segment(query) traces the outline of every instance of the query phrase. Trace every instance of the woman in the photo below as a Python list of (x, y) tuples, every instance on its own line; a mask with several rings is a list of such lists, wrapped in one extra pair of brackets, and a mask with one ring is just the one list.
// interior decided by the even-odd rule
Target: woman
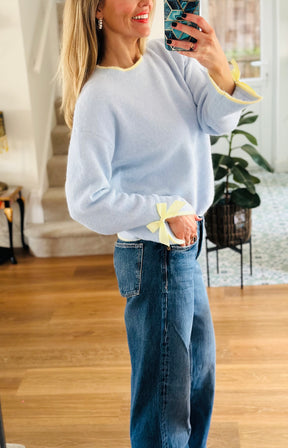
[[(118, 234), (119, 238), (115, 246), (114, 261), (120, 292), (127, 300), (125, 319), (132, 367), (131, 388), (131, 442), (133, 448), (205, 448), (213, 405), (215, 368), (215, 341), (208, 300), (197, 258), (201, 249), (203, 222), (201, 218), (213, 200), (213, 174), (208, 134), (221, 134), (234, 128), (245, 105), (258, 101), (260, 97), (231, 73), (229, 65), (212, 28), (203, 18), (188, 14), (184, 20), (196, 23), (202, 31), (181, 24), (181, 18), (174, 26), (197, 39), (196, 44), (181, 42), (183, 52), (167, 51), (162, 41), (152, 41), (145, 47), (145, 40), (149, 35), (154, 5), (152, 0), (66, 0), (64, 15), (64, 36), (62, 52), (63, 92), (63, 106), (67, 123), (72, 129), (68, 160), (66, 190), (71, 217), (100, 234)], [(176, 41), (168, 41), (171, 46), (180, 46)]]

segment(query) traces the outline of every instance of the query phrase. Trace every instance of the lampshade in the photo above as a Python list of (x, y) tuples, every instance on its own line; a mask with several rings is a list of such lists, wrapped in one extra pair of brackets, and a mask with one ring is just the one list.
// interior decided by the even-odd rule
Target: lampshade
[(6, 134), (5, 124), (4, 121), (4, 117), (3, 112), (0, 111), (0, 153), (5, 152), (3, 151), (8, 151), (8, 142)]

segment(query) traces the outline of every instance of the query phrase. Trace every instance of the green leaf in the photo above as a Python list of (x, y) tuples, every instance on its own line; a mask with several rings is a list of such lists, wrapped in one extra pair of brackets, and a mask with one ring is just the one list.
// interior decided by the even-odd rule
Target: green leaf
[(251, 145), (247, 144), (246, 144), (241, 147), (246, 153), (250, 155), (250, 156), (254, 161), (256, 163), (267, 171), (269, 172), (273, 172), (274, 171), (273, 169), (267, 160), (258, 152), (256, 148)]
[(255, 176), (250, 175), (251, 179), (251, 181), (255, 184), (253, 185), (258, 184), (261, 182), (260, 179)]
[(258, 115), (254, 115), (249, 117), (247, 115), (245, 116), (241, 116), (239, 121), (237, 127), (240, 126), (248, 124), (251, 124), (257, 121), (258, 117)]
[(213, 205), (217, 204), (220, 201), (224, 194), (225, 190), (226, 183), (224, 182), (223, 182), (219, 184), (215, 187), (215, 193), (213, 203)]
[(261, 202), (260, 199), (259, 195), (257, 193), (253, 194), (250, 193), (247, 189), (243, 188), (235, 190), (231, 193), (231, 202), (232, 202), (242, 207), (247, 208), (254, 208), (259, 206)]
[(247, 111), (245, 108), (241, 114), (241, 117), (244, 117), (250, 114), (253, 114), (253, 111), (249, 110), (251, 111)]
[(234, 166), (232, 169), (233, 177), (236, 182), (240, 183), (245, 185), (251, 194), (255, 194), (255, 187), (250, 175), (247, 170), (243, 168), (239, 165), (240, 166)]
[(218, 167), (214, 169), (214, 177), (215, 181), (219, 180), (226, 176), (229, 172), (229, 170), (228, 168), (224, 168), (220, 166), (218, 166)]
[(229, 182), (228, 184), (228, 188), (230, 189), (234, 189), (239, 188), (239, 185), (234, 183)]
[(245, 159), (240, 158), (236, 157), (233, 157), (232, 159), (235, 165), (236, 164), (241, 165), (243, 168), (247, 168), (249, 164), (248, 163)]
[(237, 129), (232, 132), (233, 136), (234, 135), (240, 134), (246, 137), (252, 144), (257, 146), (258, 144), (257, 139), (251, 134), (245, 131), (239, 130)]
[(213, 152), (212, 157), (214, 174), (214, 178), (216, 181), (221, 179), (229, 174), (229, 168), (233, 166), (233, 162), (231, 158), (231, 157), (222, 154), (214, 153)]
[(211, 145), (215, 145), (219, 140), (219, 139), (224, 138), (228, 138), (228, 135), (215, 136), (211, 135), (210, 137), (210, 141)]
[(220, 166), (230, 168), (234, 165), (233, 160), (230, 156), (225, 155), (217, 153), (213, 153), (212, 155), (212, 159), (213, 165), (214, 170)]

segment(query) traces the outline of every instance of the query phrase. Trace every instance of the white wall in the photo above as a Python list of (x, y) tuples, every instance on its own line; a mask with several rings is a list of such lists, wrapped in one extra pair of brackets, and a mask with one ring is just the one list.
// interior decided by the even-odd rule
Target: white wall
[(8, 137), (9, 147), (9, 152), (1, 155), (0, 164), (0, 178), (5, 181), (14, 184), (25, 182), (28, 188), (37, 183), (37, 170), (35, 156), (36, 150), (33, 137), (31, 110), (31, 104), (29, 92), (28, 77), (26, 67), (26, 63), (18, 2), (17, 0), (0, 0), (0, 61), (1, 65), (0, 76), (0, 109), (4, 111), (6, 128)]
[(164, 30), (164, 9), (162, 0), (156, 0), (156, 7), (154, 21), (152, 26), (152, 30), (150, 36), (150, 38), (159, 38), (163, 36)]
[[(56, 6), (54, 0), (4, 0), (0, 0), (0, 108), (4, 113), (9, 146), (9, 152), (0, 155), (0, 179), (11, 185), (23, 185), (24, 194), (28, 200), (26, 209), (28, 213), (27, 219), (34, 222), (43, 220), (43, 215), (40, 203), (46, 180), (46, 162), (50, 148), (50, 134), (53, 123), (54, 115), (55, 82), (53, 80), (57, 66), (59, 47), (57, 29)], [(3, 216), (0, 216), (1, 223), (0, 244), (7, 245), (7, 235), (4, 231)], [(14, 223), (17, 229), (18, 216), (15, 216)], [(45, 26), (47, 16), (49, 20), (49, 26)], [(35, 65), (38, 60), (38, 65), (35, 71)], [(15, 207), (17, 215), (19, 210)]]
[(27, 0), (18, 0), (20, 12), (28, 78), (34, 139), (36, 150), (36, 159), (38, 180), (36, 185), (30, 190), (32, 207), (29, 207), (32, 213), (30, 218), (34, 221), (43, 222), (43, 217), (41, 203), (41, 197), (47, 186), (46, 166), (48, 157), (51, 152), (51, 130), (54, 124), (54, 105), (56, 90), (55, 74), (57, 69), (59, 49), (58, 25), (57, 20), (56, 5), (54, 0), (29, 0), (29, 8), (27, 8)]
[(275, 96), (275, 155), (275, 169), (278, 171), (288, 171), (288, 106), (287, 108), (288, 100), (288, 2), (284, 0), (278, 0), (276, 5), (278, 14), (277, 39), (276, 56), (277, 54), (276, 65), (276, 85), (274, 86)]

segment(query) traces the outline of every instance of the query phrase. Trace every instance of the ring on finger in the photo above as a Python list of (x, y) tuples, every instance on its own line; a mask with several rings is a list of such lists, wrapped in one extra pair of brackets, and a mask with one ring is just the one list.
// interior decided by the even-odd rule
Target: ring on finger
[(197, 46), (197, 42), (195, 43), (191, 42), (190, 49), (190, 51), (196, 51)]

